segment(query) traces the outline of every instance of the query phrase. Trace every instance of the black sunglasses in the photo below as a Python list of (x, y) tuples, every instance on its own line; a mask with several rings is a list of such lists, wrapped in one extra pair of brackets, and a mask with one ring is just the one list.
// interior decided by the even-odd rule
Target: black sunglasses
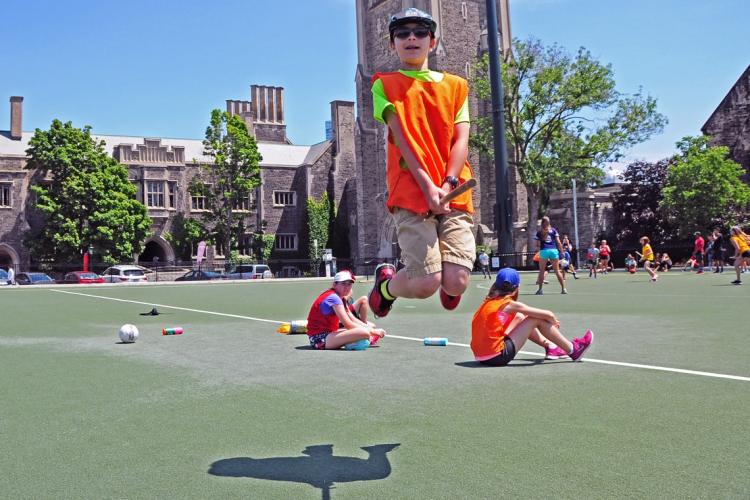
[(430, 36), (430, 30), (427, 28), (403, 28), (394, 30), (393, 36), (401, 40), (406, 40), (413, 33), (416, 38), (421, 39)]

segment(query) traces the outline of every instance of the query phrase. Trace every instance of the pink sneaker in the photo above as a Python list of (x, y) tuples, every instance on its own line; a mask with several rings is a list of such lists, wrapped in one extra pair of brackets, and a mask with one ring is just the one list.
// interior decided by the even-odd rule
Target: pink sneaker
[(577, 338), (573, 340), (573, 352), (570, 354), (570, 358), (574, 361), (578, 361), (582, 357), (585, 352), (590, 346), (593, 339), (593, 333), (591, 330), (587, 330), (585, 334), (582, 338)]
[(461, 299), (461, 295), (455, 296), (448, 295), (441, 287), (439, 293), (440, 301), (443, 307), (447, 310), (454, 310), (458, 305)]
[(547, 347), (546, 351), (545, 360), (555, 360), (569, 357), (568, 356), (568, 353), (556, 346), (551, 348)]
[(376, 345), (378, 341), (382, 338), (382, 336), (374, 333), (373, 333), (371, 334), (370, 335), (370, 346), (372, 346)]

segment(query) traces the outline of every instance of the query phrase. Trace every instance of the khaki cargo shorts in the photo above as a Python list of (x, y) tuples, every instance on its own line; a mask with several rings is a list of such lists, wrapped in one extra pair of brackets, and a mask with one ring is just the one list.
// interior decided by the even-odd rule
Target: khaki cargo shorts
[(455, 210), (447, 214), (426, 217), (404, 209), (397, 208), (393, 214), (397, 228), (398, 243), (401, 250), (401, 257), (405, 264), (409, 278), (416, 278), (442, 271), (443, 262), (449, 262), (463, 266), (471, 270), (476, 259), (475, 240), (472, 230), (473, 224), (473, 216), (466, 212)]

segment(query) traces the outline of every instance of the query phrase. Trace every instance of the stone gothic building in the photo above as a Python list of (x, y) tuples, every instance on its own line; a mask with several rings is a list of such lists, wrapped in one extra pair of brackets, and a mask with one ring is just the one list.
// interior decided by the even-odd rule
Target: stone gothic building
[[(337, 101), (331, 102), (332, 139), (309, 146), (292, 145), (286, 135), (282, 88), (252, 85), (250, 101), (226, 100), (227, 112), (241, 116), (257, 139), (261, 156), (261, 186), (236, 208), (236, 216), (243, 217), (247, 232), (240, 244), (240, 253), (250, 253), (253, 232), (262, 229), (277, 236), (272, 257), (276, 262), (273, 270), (282, 275), (297, 275), (307, 268), (306, 201), (311, 197), (318, 199), (327, 191), (341, 206), (346, 182), (355, 176), (354, 121), (354, 106), (353, 102)], [(105, 150), (128, 168), (130, 180), (137, 186), (137, 198), (148, 208), (153, 234), (146, 242), (144, 251), (137, 260), (150, 263), (155, 256), (163, 263), (181, 260), (166, 237), (182, 217), (198, 217), (205, 208), (205, 200), (189, 194), (187, 187), (202, 165), (210, 164), (211, 158), (204, 155), (202, 140), (100, 135), (94, 135), (94, 140), (105, 142)], [(0, 131), (0, 267), (28, 268), (34, 261), (23, 244), (24, 234), (36, 223), (31, 211), (27, 209), (33, 173), (25, 169), (27, 149), (33, 133), (22, 130), (23, 96), (10, 97), (11, 110), (10, 131)], [(220, 249), (209, 249), (209, 258), (223, 259)]]
[(746, 169), (745, 182), (750, 183), (750, 66), (748, 66), (700, 130), (705, 134), (711, 137), (711, 145), (724, 145), (730, 149), (730, 157)]

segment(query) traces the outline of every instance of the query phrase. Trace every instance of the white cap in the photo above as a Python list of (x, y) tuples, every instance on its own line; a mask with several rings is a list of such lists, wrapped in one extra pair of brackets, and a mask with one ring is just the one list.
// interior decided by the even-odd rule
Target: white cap
[(356, 281), (356, 277), (348, 270), (344, 270), (336, 273), (334, 277), (334, 283), (344, 282), (348, 281), (352, 283)]

